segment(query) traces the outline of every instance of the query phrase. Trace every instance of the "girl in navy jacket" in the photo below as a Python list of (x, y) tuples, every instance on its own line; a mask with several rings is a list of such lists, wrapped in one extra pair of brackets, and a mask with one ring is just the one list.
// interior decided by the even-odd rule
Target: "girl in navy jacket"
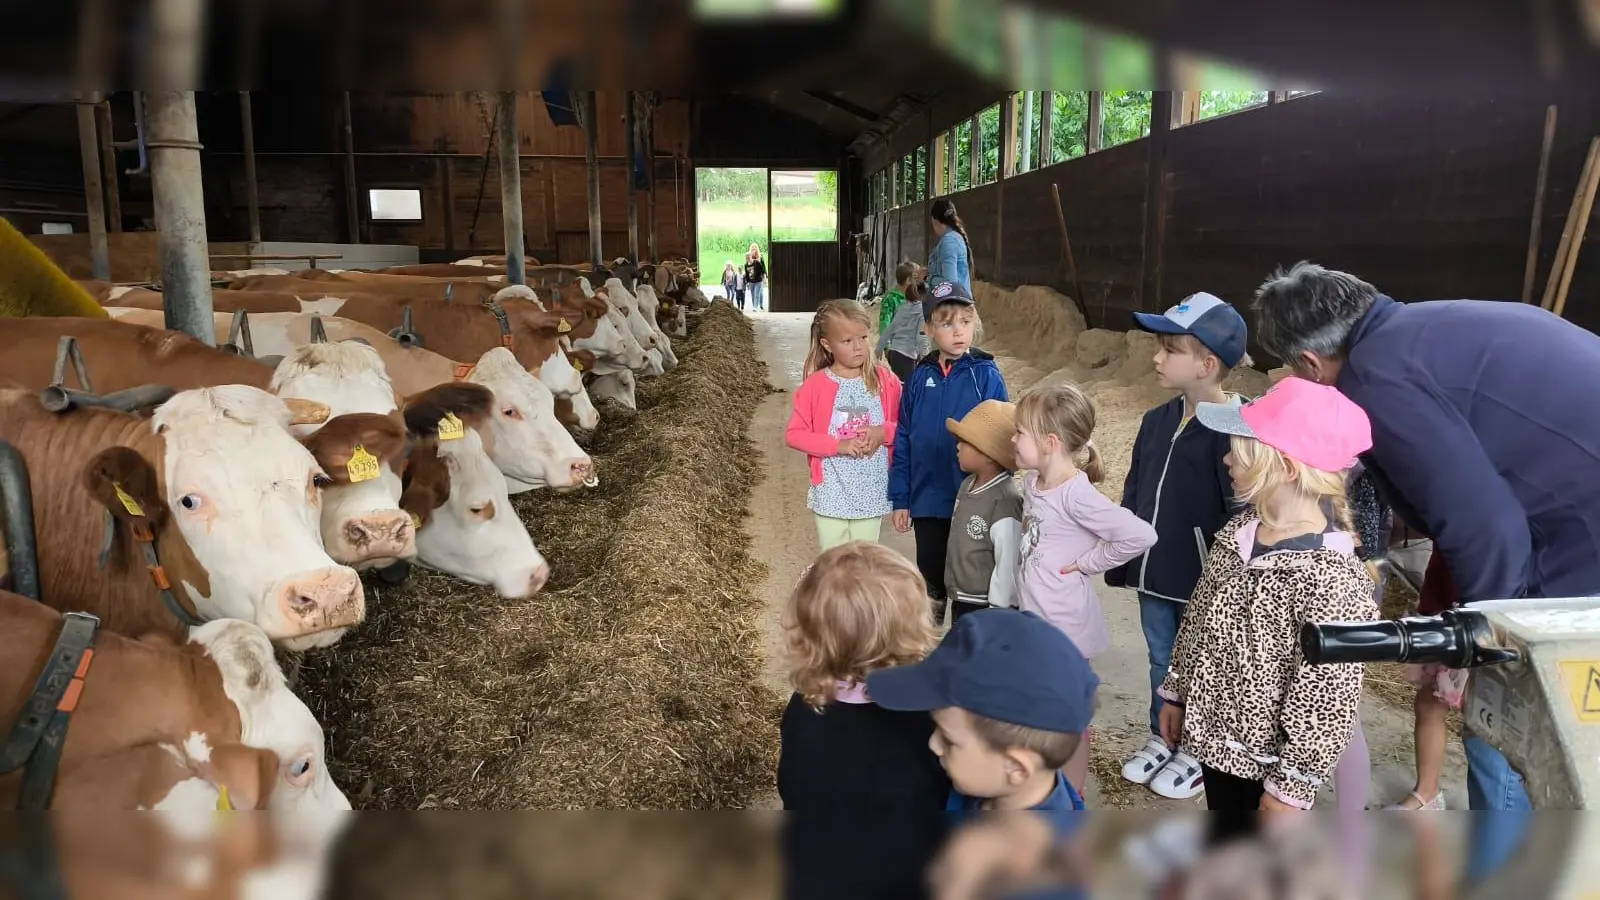
[(964, 476), (956, 459), (956, 440), (946, 427), (947, 420), (959, 420), (985, 399), (1008, 401), (1007, 387), (991, 355), (973, 348), (982, 326), (972, 296), (959, 284), (944, 282), (935, 286), (923, 303), (924, 323), (935, 349), (917, 364), (904, 386), (889, 479), (889, 492), (895, 528), (902, 533), (915, 529), (917, 565), (927, 583), (936, 621), (943, 622), (946, 593), (944, 582), (945, 559), (956, 496)]

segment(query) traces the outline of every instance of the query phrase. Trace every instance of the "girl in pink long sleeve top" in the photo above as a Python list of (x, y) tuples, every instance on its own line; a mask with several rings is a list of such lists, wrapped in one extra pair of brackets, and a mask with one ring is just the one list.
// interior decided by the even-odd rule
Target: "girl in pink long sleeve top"
[[(1016, 456), (1019, 469), (1029, 470), (1024, 479), (1024, 503), (1018, 587), (1019, 608), (1039, 615), (1069, 636), (1088, 660), (1110, 647), (1109, 633), (1092, 577), (1140, 556), (1158, 540), (1154, 527), (1100, 493), (1093, 484), (1103, 478), (1103, 466), (1091, 439), (1096, 417), (1092, 402), (1073, 384), (1061, 384), (1032, 389), (1019, 400), (1016, 411)], [(1067, 778), (1081, 791), (1086, 780), (1089, 742), (1086, 738), (1066, 768)], [(1085, 456), (1081, 470), (1075, 461)]]

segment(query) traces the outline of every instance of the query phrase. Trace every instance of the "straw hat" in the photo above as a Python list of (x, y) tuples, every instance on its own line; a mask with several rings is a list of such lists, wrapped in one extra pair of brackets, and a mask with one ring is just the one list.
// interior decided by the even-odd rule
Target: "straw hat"
[(1016, 466), (1013, 440), (1015, 432), (1015, 404), (996, 400), (985, 400), (968, 413), (961, 421), (946, 418), (947, 429), (960, 440), (968, 443), (999, 464), (1008, 472), (1015, 472)]

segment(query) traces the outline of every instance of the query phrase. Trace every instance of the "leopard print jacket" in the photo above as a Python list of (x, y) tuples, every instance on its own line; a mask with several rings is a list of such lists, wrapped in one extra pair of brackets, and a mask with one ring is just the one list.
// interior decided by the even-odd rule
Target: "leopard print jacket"
[(1159, 692), (1166, 701), (1185, 706), (1183, 745), (1202, 763), (1237, 777), (1263, 781), (1267, 791), (1285, 803), (1308, 810), (1350, 739), (1361, 693), (1363, 670), (1357, 665), (1307, 666), (1300, 657), (1300, 630), (1305, 622), (1370, 620), (1380, 617), (1369, 571), (1354, 554), (1354, 538), (1345, 532), (1328, 533), (1321, 549), (1268, 551), (1249, 561), (1260, 520), (1252, 509), (1232, 519), (1218, 534), (1179, 628), (1168, 675)]

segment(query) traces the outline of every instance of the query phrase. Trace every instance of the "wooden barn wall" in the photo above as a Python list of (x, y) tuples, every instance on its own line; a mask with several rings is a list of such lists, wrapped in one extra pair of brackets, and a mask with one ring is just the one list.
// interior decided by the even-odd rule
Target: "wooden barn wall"
[[(252, 97), (257, 148), (257, 180), (263, 238), (270, 240), (396, 243), (419, 246), (425, 260), (503, 250), (498, 159), (485, 157), (495, 108), (491, 101), (480, 107), (475, 95), (352, 96), (357, 194), (363, 233), (353, 237), (347, 234), (340, 103), (324, 98), (315, 105), (259, 93)], [(530, 252), (542, 261), (580, 262), (588, 259), (588, 210), (584, 136), (581, 128), (553, 126), (538, 94), (523, 94), (518, 104), (521, 187), (525, 240)], [(208, 229), (215, 239), (240, 239), (248, 235), (247, 204), (237, 102), (225, 103), (212, 96), (202, 110)], [(694, 245), (692, 167), (669, 156), (687, 152), (688, 103), (670, 100), (656, 112), (656, 234), (660, 256), (692, 256)], [(602, 245), (607, 257), (627, 255), (627, 175), (623, 93), (598, 94)], [(372, 222), (365, 201), (370, 188), (417, 188), (422, 193), (423, 219), (420, 223)], [(641, 253), (649, 254), (649, 192), (637, 194)], [(292, 127), (297, 111), (304, 121)]]
[[(1058, 183), (1091, 326), (1124, 329), (1133, 310), (1160, 310), (1193, 291), (1207, 290), (1246, 307), (1255, 289), (1274, 269), (1304, 259), (1352, 272), (1401, 300), (1460, 298), (1515, 300), (1521, 297), (1533, 197), (1547, 97), (1369, 97), (1321, 93), (1172, 130), (1168, 158), (1166, 224), (1160, 297), (1141, 298), (1148, 138), (952, 195), (971, 235), (978, 275), (1007, 285), (1046, 284), (1071, 295), (1050, 186)], [(1543, 214), (1536, 297), (1542, 294), (1590, 138), (1600, 133), (1600, 96), (1576, 93), (1553, 99), (1561, 107)], [(1566, 318), (1600, 332), (1600, 229), (1590, 224), (1569, 296)], [(926, 202), (889, 212), (887, 260), (927, 259)], [(1002, 227), (1003, 260), (994, 259), (994, 236)]]

